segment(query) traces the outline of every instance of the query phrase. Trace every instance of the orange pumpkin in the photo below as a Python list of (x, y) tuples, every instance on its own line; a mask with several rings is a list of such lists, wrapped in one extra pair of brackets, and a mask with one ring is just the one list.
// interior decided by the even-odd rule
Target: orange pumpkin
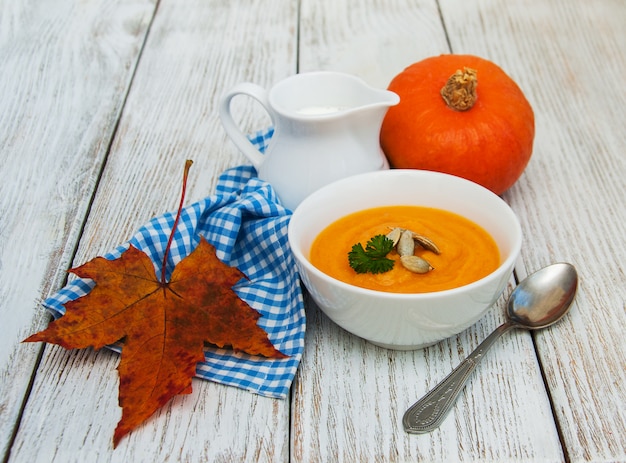
[(380, 138), (381, 145), (392, 167), (422, 169), (442, 172), (466, 178), (482, 185), (499, 195), (515, 183), (523, 172), (531, 156), (535, 130), (533, 110), (517, 84), (497, 65), (485, 59), (469, 55), (442, 55), (429, 58), (411, 65), (393, 79), (388, 88), (400, 96), (400, 104), (389, 109), (383, 121)]

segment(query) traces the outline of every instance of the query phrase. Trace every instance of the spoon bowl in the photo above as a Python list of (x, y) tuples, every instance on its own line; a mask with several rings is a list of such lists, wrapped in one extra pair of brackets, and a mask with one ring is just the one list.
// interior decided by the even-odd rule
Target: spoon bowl
[(578, 283), (578, 276), (575, 268), (569, 263), (558, 263), (546, 267), (530, 275), (519, 284), (510, 295), (506, 312), (507, 320), (489, 335), (465, 360), (433, 389), (406, 411), (403, 418), (403, 425), (406, 432), (419, 434), (430, 432), (438, 427), (451, 409), (469, 377), (487, 351), (501, 335), (513, 328), (520, 328), (530, 330), (545, 328), (557, 322), (568, 312), (575, 297)]
[(546, 267), (532, 274), (519, 284), (510, 296), (507, 306), (507, 318), (519, 327), (532, 330), (544, 328), (553, 324), (561, 319), (567, 313), (576, 293), (578, 279), (576, 270), (571, 264), (563, 263), (558, 263)]

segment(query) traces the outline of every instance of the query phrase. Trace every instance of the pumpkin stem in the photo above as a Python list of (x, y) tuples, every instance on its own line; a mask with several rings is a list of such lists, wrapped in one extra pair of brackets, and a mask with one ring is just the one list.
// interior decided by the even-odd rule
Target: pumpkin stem
[(440, 92), (447, 105), (452, 109), (458, 111), (465, 111), (471, 109), (477, 98), (476, 88), (478, 83), (477, 80), (477, 71), (470, 68), (464, 68), (463, 71), (457, 70), (448, 80)]

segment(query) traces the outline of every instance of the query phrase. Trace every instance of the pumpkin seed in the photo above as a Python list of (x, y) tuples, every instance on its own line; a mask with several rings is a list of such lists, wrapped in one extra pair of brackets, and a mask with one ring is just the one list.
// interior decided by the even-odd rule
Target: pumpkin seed
[(430, 239), (422, 235), (416, 234), (418, 233), (413, 232), (412, 237), (415, 242), (419, 245), (425, 249), (430, 251), (438, 255), (441, 252), (437, 245)]
[(402, 265), (408, 270), (415, 273), (422, 274), (426, 273), (434, 269), (427, 260), (415, 255), (408, 255), (402, 256), (401, 254), (400, 260)]
[(385, 236), (392, 241), (393, 241), (393, 245), (394, 247), (397, 245), (403, 230), (404, 229), (398, 228), (400, 227), (395, 227)]
[(413, 233), (409, 230), (403, 230), (399, 239), (397, 246), (397, 251), (400, 256), (410, 256), (414, 254), (415, 247), (415, 243), (413, 239)]

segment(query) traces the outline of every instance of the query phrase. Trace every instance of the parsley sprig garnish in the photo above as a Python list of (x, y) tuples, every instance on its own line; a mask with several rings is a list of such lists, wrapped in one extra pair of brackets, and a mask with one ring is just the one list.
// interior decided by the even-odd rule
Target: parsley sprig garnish
[(349, 265), (358, 273), (371, 273), (375, 274), (387, 272), (393, 268), (394, 264), (393, 260), (386, 257), (389, 252), (393, 249), (393, 241), (384, 235), (380, 234), (375, 236), (368, 241), (365, 248), (360, 243), (353, 245), (352, 250), (348, 253)]

